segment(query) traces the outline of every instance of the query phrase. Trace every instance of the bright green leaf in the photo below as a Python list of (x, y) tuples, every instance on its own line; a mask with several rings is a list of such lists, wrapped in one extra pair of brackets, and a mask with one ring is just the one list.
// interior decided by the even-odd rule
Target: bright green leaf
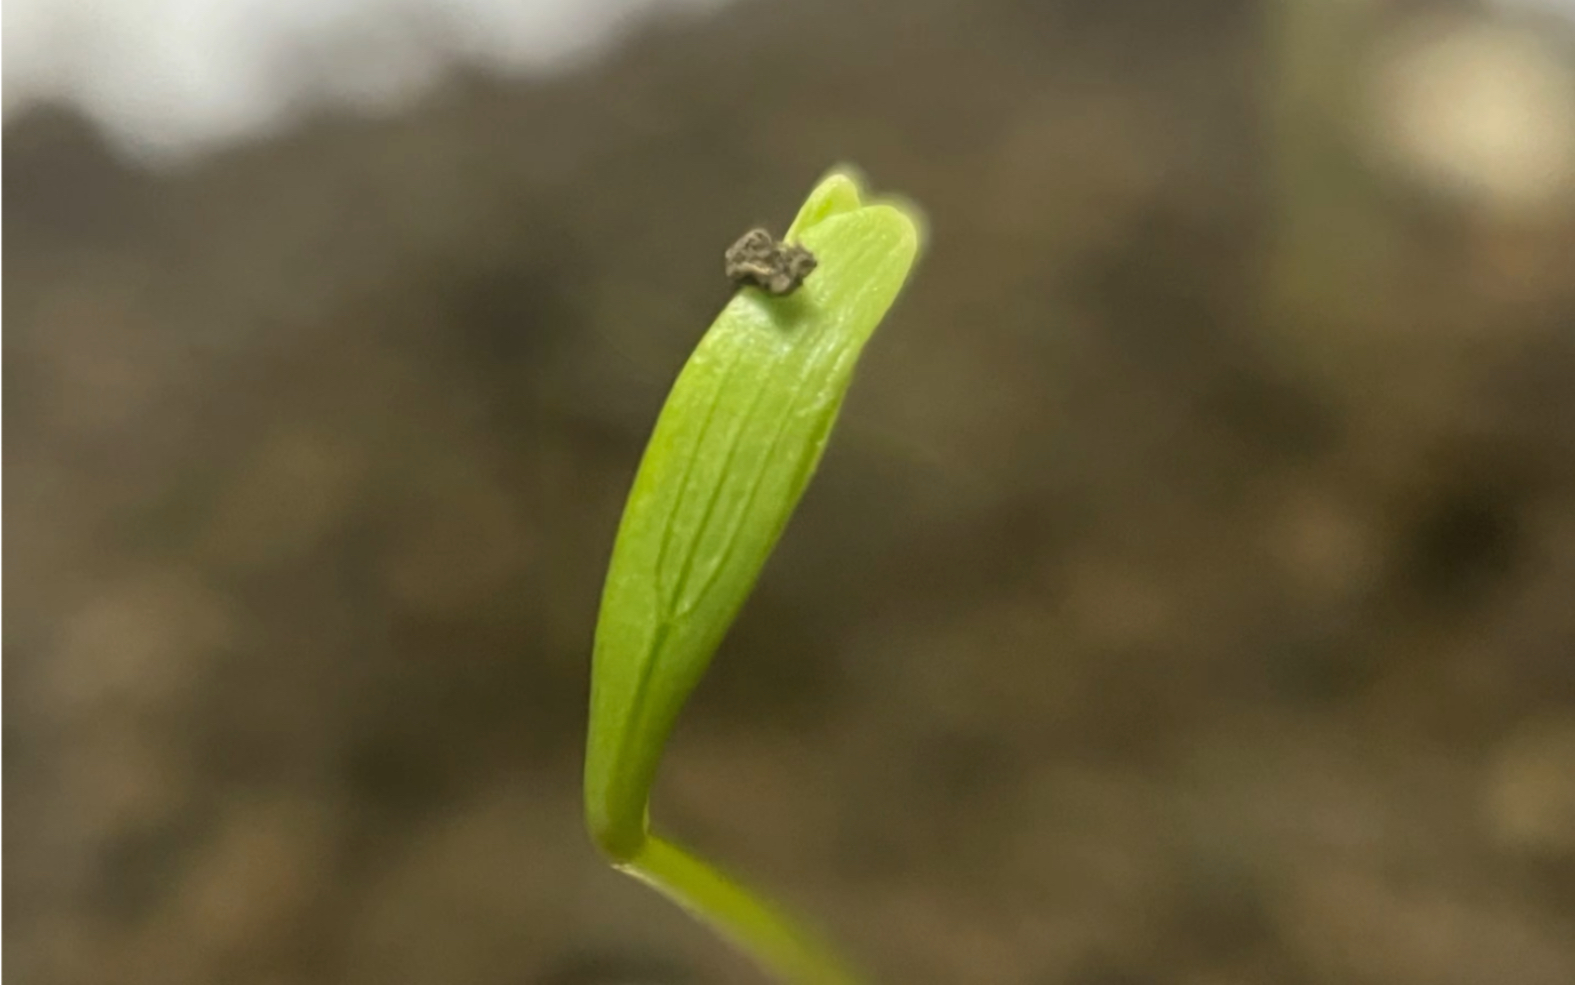
[[(637, 870), (641, 852), (664, 868), (675, 850), (647, 834), (647, 804), (662, 750), (679, 713), (751, 590), (821, 458), (860, 353), (896, 297), (916, 258), (920, 237), (914, 211), (896, 203), (863, 203), (858, 183), (846, 173), (832, 173), (812, 192), (785, 237), (814, 252), (820, 264), (795, 293), (775, 298), (751, 287), (740, 290), (706, 333), (677, 379), (656, 424), (630, 494), (610, 562), (595, 639), (585, 785), (587, 822), (598, 844), (609, 857), (659, 885), (662, 877)], [(693, 908), (706, 909), (679, 888), (662, 886)], [(673, 869), (681, 874), (704, 864), (694, 859)], [(762, 908), (757, 919), (770, 923), (774, 919)]]

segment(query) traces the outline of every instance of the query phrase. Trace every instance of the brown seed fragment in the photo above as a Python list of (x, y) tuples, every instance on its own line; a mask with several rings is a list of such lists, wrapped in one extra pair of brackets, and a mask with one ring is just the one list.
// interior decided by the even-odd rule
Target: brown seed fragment
[(799, 245), (777, 242), (766, 229), (756, 229), (748, 232), (727, 250), (725, 256), (725, 273), (736, 285), (750, 284), (776, 296), (791, 294), (817, 266), (817, 261), (811, 252)]

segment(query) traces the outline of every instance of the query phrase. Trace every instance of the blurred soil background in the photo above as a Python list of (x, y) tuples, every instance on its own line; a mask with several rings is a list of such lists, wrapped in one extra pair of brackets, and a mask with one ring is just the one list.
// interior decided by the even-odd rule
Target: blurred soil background
[(134, 166), (72, 112), (37, 108), (5, 126), (5, 951), (10, 974), (33, 985), (608, 985), (758, 982), (752, 969), (667, 904), (599, 862), (580, 828), (578, 788), (590, 632), (621, 501), (668, 383), (727, 294), (721, 251), (751, 223), (781, 229), (824, 169), (845, 159), (926, 207), (933, 238), (918, 275), (869, 351), (822, 472), (669, 750), (654, 811), (666, 827), (818, 920), (882, 982), (1059, 985), (1560, 985), (1575, 975), (1575, 21), (1454, 3), (802, 1), (737, 3), (705, 18), (651, 21), (599, 63), (536, 82), (464, 74), (383, 119), (323, 110), (284, 133), (159, 171)]

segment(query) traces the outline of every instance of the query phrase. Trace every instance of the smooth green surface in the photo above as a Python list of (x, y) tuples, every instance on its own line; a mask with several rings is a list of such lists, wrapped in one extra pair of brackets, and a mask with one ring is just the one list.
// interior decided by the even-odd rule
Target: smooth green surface
[(825, 985), (858, 985), (861, 979), (811, 933), (781, 909), (748, 890), (706, 862), (660, 837), (650, 836), (635, 860), (619, 868), (653, 887), (733, 943), (785, 982)]
[(650, 882), (745, 945), (756, 958), (791, 982), (835, 982), (852, 980), (802, 953), (798, 962), (784, 958), (805, 935), (788, 928), (778, 910), (759, 902), (712, 869), (648, 834), (648, 800), (664, 746), (678, 715), (751, 590), (820, 460), (862, 349), (896, 297), (916, 259), (920, 236), (914, 211), (892, 202), (865, 204), (855, 178), (835, 171), (813, 191), (785, 236), (814, 252), (820, 264), (795, 293), (777, 298), (747, 287), (740, 290), (705, 334), (671, 390), (636, 476), (614, 546), (596, 631), (585, 780), (586, 821), (597, 844), (615, 863)]

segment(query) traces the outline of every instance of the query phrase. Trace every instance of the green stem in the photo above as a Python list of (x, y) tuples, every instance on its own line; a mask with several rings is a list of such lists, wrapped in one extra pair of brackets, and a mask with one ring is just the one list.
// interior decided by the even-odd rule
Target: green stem
[(617, 867), (657, 890), (728, 939), (782, 981), (794, 985), (863, 985), (863, 981), (826, 945), (786, 913), (750, 892), (744, 886), (680, 847), (653, 835), (648, 837), (633, 859)]

